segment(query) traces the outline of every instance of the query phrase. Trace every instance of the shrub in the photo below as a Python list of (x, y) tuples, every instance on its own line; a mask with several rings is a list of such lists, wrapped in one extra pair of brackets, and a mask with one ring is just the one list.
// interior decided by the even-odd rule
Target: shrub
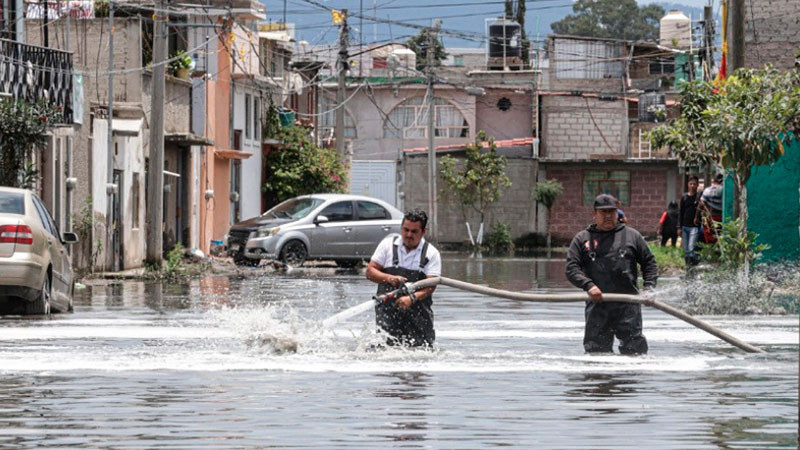
[(538, 247), (546, 247), (547, 243), (547, 238), (546, 234), (534, 232), (530, 232), (523, 235), (517, 238), (513, 241), (515, 248), (522, 249), (528, 249)]
[(514, 248), (514, 244), (511, 238), (510, 229), (508, 225), (501, 223), (496, 223), (488, 234), (484, 244), (490, 254), (504, 255), (512, 252)]
[(751, 264), (761, 256), (762, 252), (768, 249), (769, 245), (763, 244), (755, 245), (757, 234), (749, 230), (743, 235), (739, 235), (743, 227), (741, 218), (720, 224), (714, 223), (720, 225), (717, 242), (713, 244), (699, 244), (701, 258), (705, 261), (719, 264), (724, 267), (732, 269), (741, 267), (746, 263)]
[(678, 247), (666, 246), (661, 246), (656, 243), (651, 243), (650, 248), (656, 260), (660, 272), (662, 272), (666, 269), (673, 268), (685, 269), (685, 264), (684, 253), (682, 249)]

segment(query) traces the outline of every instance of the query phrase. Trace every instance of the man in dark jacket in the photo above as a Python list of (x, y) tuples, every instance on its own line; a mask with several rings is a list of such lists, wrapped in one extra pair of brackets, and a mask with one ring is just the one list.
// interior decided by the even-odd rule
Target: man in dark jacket
[(680, 224), (682, 231), (682, 245), (684, 250), (685, 260), (687, 267), (695, 265), (699, 262), (699, 258), (695, 251), (697, 241), (700, 234), (700, 223), (697, 217), (697, 212), (698, 202), (700, 198), (698, 191), (699, 179), (693, 175), (689, 177), (687, 185), (687, 192), (682, 197), (680, 201)]
[(654, 289), (657, 279), (657, 268), (655, 259), (641, 234), (617, 220), (616, 200), (612, 195), (602, 194), (596, 197), (594, 204), (594, 224), (577, 234), (572, 241), (567, 255), (566, 274), (569, 281), (574, 285), (585, 290), (589, 296), (585, 310), (586, 325), (583, 344), (586, 352), (612, 352), (614, 336), (620, 341), (619, 348), (621, 354), (646, 354), (649, 347), (642, 333), (641, 305), (635, 304), (603, 301), (603, 293), (638, 294), (637, 280), (638, 276), (637, 264), (641, 266), (645, 290)]

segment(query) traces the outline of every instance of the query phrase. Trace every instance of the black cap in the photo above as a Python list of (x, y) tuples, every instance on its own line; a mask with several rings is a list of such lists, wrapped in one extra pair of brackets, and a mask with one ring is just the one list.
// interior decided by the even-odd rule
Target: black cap
[(616, 203), (617, 201), (614, 196), (607, 194), (601, 194), (596, 197), (594, 204), (594, 210), (615, 209), (616, 211), (617, 207)]

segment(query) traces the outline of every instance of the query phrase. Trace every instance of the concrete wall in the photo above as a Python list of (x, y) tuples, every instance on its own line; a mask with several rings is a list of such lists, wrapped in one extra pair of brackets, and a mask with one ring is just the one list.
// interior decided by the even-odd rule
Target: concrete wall
[[(512, 182), (512, 186), (504, 190), (499, 201), (488, 210), (486, 216), (485, 231), (488, 232), (493, 224), (502, 223), (509, 225), (512, 237), (515, 238), (534, 230), (534, 203), (531, 199), (531, 194), (536, 178), (536, 161), (532, 159), (514, 159), (508, 158), (506, 172)], [(438, 226), (440, 242), (469, 242), (461, 207), (449, 192), (440, 175), (437, 181), (438, 200)], [(405, 180), (405, 209), (419, 208), (428, 211), (427, 188), (427, 156), (422, 155), (404, 158), (403, 169)], [(468, 211), (467, 218), (475, 236), (480, 224), (479, 215), (473, 211)]]
[[(493, 89), (487, 91), (486, 95), (476, 98), (476, 128), (484, 131), (498, 140), (533, 136), (532, 101), (530, 92), (517, 93), (512, 90), (499, 90)], [(511, 101), (511, 108), (503, 112), (498, 107), (498, 100), (505, 98)]]
[[(192, 82), (176, 78), (168, 75), (166, 78), (165, 86), (164, 129), (165, 133), (174, 133), (178, 132), (185, 133), (191, 130), (190, 124), (191, 116), (191, 90)], [(152, 90), (152, 72), (148, 70), (142, 74), (143, 87), (142, 96), (142, 106), (147, 117), (150, 117)], [(145, 142), (145, 147), (149, 146), (149, 137)]]
[(261, 103), (260, 94), (253, 88), (238, 82), (234, 94), (234, 130), (242, 130), (242, 151), (249, 153), (250, 157), (242, 161), (241, 168), (240, 211), (242, 220), (261, 214), (261, 178), (262, 163), (259, 128), (251, 130), (251, 138), (247, 139), (245, 133), (245, 94), (251, 95), (250, 114), (253, 114), (253, 103)]
[(796, 0), (745, 0), (745, 66), (759, 68), (768, 63), (780, 69), (787, 70), (793, 67), (795, 56), (800, 45), (800, 3)]
[(622, 100), (606, 101), (595, 98), (586, 98), (574, 96), (542, 96), (542, 132), (541, 155), (549, 159), (587, 159), (594, 155), (606, 157), (621, 157), (625, 155), (624, 146), (627, 136), (625, 132), (627, 123), (627, 104)]
[(592, 223), (592, 204), (583, 204), (583, 170), (630, 170), (630, 204), (622, 206), (629, 221), (628, 225), (636, 229), (646, 236), (655, 234), (661, 214), (666, 208), (668, 201), (675, 198), (676, 192), (681, 183), (677, 181), (677, 162), (666, 163), (616, 163), (610, 164), (548, 163), (542, 170), (545, 178), (558, 180), (564, 187), (564, 192), (558, 198), (551, 212), (549, 224), (552, 235), (555, 242), (567, 242), (579, 231)]

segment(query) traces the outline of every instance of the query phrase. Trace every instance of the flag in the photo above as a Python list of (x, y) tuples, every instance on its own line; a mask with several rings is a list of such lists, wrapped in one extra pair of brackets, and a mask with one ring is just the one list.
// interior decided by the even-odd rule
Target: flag
[(714, 80), (714, 85), (719, 86), (727, 77), (727, 56), (728, 52), (727, 29), (727, 21), (728, 17), (727, 10), (727, 0), (722, 1), (722, 52), (719, 71)]
[(344, 22), (345, 16), (342, 12), (338, 10), (333, 9), (332, 8), (331, 13), (333, 24), (338, 25)]

